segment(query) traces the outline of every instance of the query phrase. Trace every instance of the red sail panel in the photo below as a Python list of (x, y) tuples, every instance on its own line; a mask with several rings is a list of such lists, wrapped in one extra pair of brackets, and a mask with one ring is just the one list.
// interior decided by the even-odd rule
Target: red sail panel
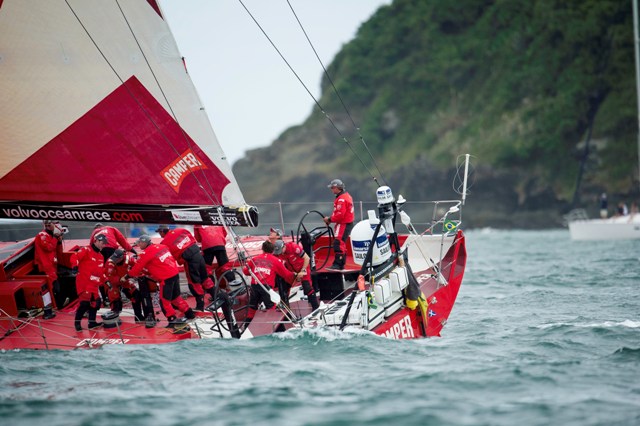
[(164, 19), (160, 10), (160, 8), (156, 0), (147, 0), (148, 4), (152, 7), (161, 18)]
[(120, 86), (85, 114), (6, 175), (0, 181), (0, 199), (45, 202), (70, 202), (93, 203), (204, 205), (221, 204), (223, 188), (230, 182), (227, 178), (135, 77), (131, 77), (125, 84)]

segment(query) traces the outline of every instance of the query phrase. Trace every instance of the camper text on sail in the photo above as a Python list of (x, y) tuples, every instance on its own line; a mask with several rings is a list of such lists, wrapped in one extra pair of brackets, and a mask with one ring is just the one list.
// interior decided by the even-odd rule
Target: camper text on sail
[(179, 192), (180, 185), (186, 176), (193, 171), (201, 169), (207, 169), (206, 165), (201, 162), (191, 149), (189, 149), (184, 152), (168, 166), (164, 169), (161, 173), (166, 182), (177, 192)]

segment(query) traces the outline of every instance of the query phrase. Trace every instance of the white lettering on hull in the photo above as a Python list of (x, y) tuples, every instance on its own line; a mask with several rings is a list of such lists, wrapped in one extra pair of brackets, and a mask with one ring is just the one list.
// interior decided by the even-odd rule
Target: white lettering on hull
[(392, 339), (403, 339), (414, 338), (415, 336), (412, 325), (409, 315), (406, 315), (396, 323), (388, 330), (384, 334), (385, 337)]
[(88, 346), (89, 347), (107, 345), (107, 344), (111, 345), (118, 344), (125, 344), (129, 342), (129, 339), (84, 339), (79, 342), (75, 345), (78, 347)]

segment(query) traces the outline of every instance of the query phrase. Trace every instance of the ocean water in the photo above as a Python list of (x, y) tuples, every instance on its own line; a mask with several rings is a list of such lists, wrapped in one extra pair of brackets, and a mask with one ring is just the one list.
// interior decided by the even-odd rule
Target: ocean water
[(0, 353), (0, 425), (17, 425), (391, 425), (640, 425), (640, 241), (610, 242), (572, 242), (566, 230), (542, 231), (471, 231), (467, 233), (468, 259), (466, 275), (458, 299), (441, 338), (410, 341), (393, 341), (362, 332), (295, 332), (243, 341), (193, 341), (161, 346), (111, 346), (96, 350), (38, 352), (22, 351)]

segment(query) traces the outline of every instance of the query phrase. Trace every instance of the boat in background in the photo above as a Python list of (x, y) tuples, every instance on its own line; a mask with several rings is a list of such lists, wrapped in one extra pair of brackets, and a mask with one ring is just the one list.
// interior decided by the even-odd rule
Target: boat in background
[[(619, 240), (637, 239), (640, 238), (640, 216), (637, 212), (633, 212), (629, 215), (621, 215), (608, 218), (590, 219), (584, 209), (574, 209), (567, 214), (564, 218), (570, 232), (571, 239), (578, 241)], [(638, 29), (638, 0), (632, 0), (633, 13), (635, 57), (637, 107), (640, 112), (640, 37)], [(639, 131), (637, 144), (638, 148), (638, 181), (640, 185), (640, 133)], [(640, 114), (638, 114), (639, 128), (640, 130)]]
[(615, 216), (603, 219), (589, 219), (587, 213), (581, 209), (572, 211), (567, 217), (571, 240), (582, 241), (611, 240), (615, 240), (640, 239), (640, 214), (634, 213), (627, 215)]
[[(51, 282), (35, 267), (33, 238), (0, 244), (0, 349), (61, 349), (92, 348), (110, 344), (162, 344), (188, 339), (231, 338), (230, 324), (242, 324), (247, 312), (250, 279), (241, 272), (248, 259), (260, 253), (265, 236), (241, 235), (244, 229), (258, 226), (258, 209), (246, 203), (212, 129), (157, 0), (106, 1), (100, 0), (29, 2), (22, 0), (0, 0), (0, 91), (4, 94), (0, 104), (3, 154), (0, 165), (0, 219), (103, 223), (114, 226), (164, 224), (181, 227), (202, 224), (226, 226), (230, 235), (227, 245), (234, 280), (215, 279), (218, 296), (183, 329), (165, 328), (162, 322), (152, 329), (136, 322), (129, 302), (117, 317), (105, 308), (100, 311), (105, 326), (91, 330), (74, 331), (74, 317), (78, 304), (71, 255), (90, 241), (66, 237), (58, 257), (59, 291), (55, 293)], [(395, 339), (439, 336), (450, 314), (464, 276), (466, 252), (461, 213), (464, 203), (469, 155), (465, 157), (462, 199), (433, 202), (429, 222), (422, 226), (412, 223), (406, 201), (383, 186), (376, 190), (377, 205), (355, 226), (349, 242), (346, 267), (339, 271), (327, 269), (333, 239), (332, 228), (304, 216), (293, 235), (284, 238), (301, 243), (314, 262), (313, 280), (319, 291), (321, 306), (313, 312), (300, 288), (294, 288), (287, 304), (273, 290), (270, 294), (278, 309), (260, 310), (241, 334), (242, 339), (293, 329), (324, 327), (340, 329), (357, 328)], [(56, 318), (43, 319), (44, 307), (54, 304)], [(222, 305), (227, 299), (234, 313), (226, 318)], [(193, 308), (196, 300), (185, 291), (183, 295)], [(157, 318), (162, 318), (156, 295), (154, 304)], [(405, 235), (397, 231), (396, 224), (409, 230)], [(186, 290), (187, 282), (183, 273), (180, 282)]]

